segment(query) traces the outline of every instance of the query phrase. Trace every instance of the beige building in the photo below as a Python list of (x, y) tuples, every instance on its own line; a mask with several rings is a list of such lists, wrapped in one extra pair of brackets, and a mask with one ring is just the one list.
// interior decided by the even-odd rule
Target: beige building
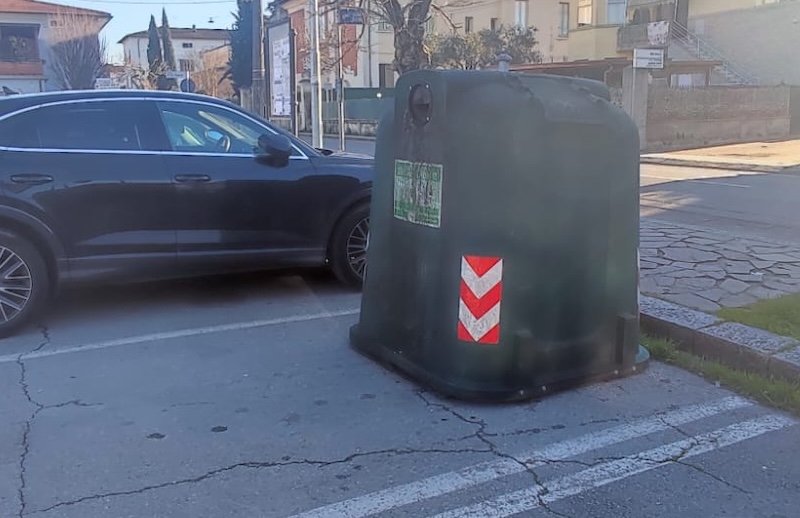
[[(341, 47), (345, 87), (367, 88), (394, 87), (395, 76), (392, 66), (394, 56), (392, 27), (373, 18), (365, 27), (355, 26), (346, 26), (342, 32)], [(283, 9), (291, 20), (292, 28), (296, 31), (295, 52), (296, 61), (295, 66), (298, 84), (307, 83), (310, 78), (308, 4), (307, 0), (276, 0), (271, 4), (274, 9)], [(335, 12), (333, 8), (323, 8), (320, 17), (320, 50), (322, 67), (321, 82), (324, 88), (333, 88), (335, 83), (337, 42)]]
[(588, 59), (592, 60), (618, 56), (617, 45), (617, 37), (618, 29), (626, 22), (626, 0), (570, 0), (569, 59), (574, 60)]
[(692, 0), (688, 2), (688, 14), (689, 18), (699, 16), (724, 12), (729, 11), (759, 7), (767, 5), (776, 4), (787, 0)]
[(568, 60), (571, 20), (574, 15), (569, 1), (565, 0), (450, 0), (440, 5), (443, 14), (433, 10), (434, 30), (440, 33), (455, 29), (466, 32), (476, 32), (486, 29), (493, 29), (503, 26), (535, 27), (537, 31), (538, 48), (544, 62), (560, 62)]
[[(218, 48), (229, 41), (229, 32), (225, 29), (198, 28), (194, 26), (190, 28), (171, 27), (170, 31), (178, 69), (183, 72), (195, 72), (203, 67), (202, 56), (204, 52)], [(144, 30), (123, 36), (118, 43), (123, 46), (124, 57), (125, 63), (142, 70), (146, 70), (149, 68), (147, 56), (148, 38), (148, 30)]]
[(0, 5), (0, 87), (5, 87), (15, 92), (28, 93), (57, 89), (59, 85), (54, 70), (46, 64), (52, 60), (51, 47), (58, 41), (86, 34), (98, 34), (111, 19), (111, 15), (105, 12), (40, 1), (22, 0), (1, 0)]
[[(468, 32), (515, 25), (536, 27), (539, 48), (545, 62), (561, 62), (567, 60), (571, 11), (569, 0), (450, 0), (438, 5), (438, 9), (432, 10), (426, 31), (444, 33), (455, 29)], [(345, 32), (343, 48), (345, 56), (344, 79), (345, 87), (390, 88), (394, 86), (396, 75), (393, 69), (394, 52), (393, 29), (387, 22), (374, 18), (363, 28), (349, 27)], [(308, 53), (307, 0), (278, 0), (271, 5), (284, 9), (292, 21), (293, 28), (297, 30), (296, 59), (297, 83), (302, 84), (310, 79)], [(324, 86), (332, 87), (334, 83), (335, 69), (325, 66), (326, 62), (333, 63), (334, 44), (336, 38), (334, 11), (329, 10), (321, 16), (320, 23), (322, 64), (324, 69), (321, 80)]]
[(232, 99), (234, 95), (233, 85), (230, 79), (226, 77), (231, 52), (231, 48), (229, 44), (225, 44), (205, 51), (201, 53), (201, 66), (197, 71), (192, 74), (192, 79), (195, 81), (198, 93), (203, 93), (207, 95), (224, 99)]
[[(752, 19), (757, 15), (767, 13), (770, 8), (791, 4), (777, 0), (570, 0), (569, 59), (574, 60), (588, 59), (592, 60), (616, 57), (630, 57), (634, 48), (649, 47), (666, 47), (670, 58), (681, 61), (721, 61), (716, 82), (748, 84), (757, 82), (747, 68), (735, 62), (740, 51), (706, 37), (708, 22), (715, 22), (719, 32), (724, 32), (727, 18), (739, 18)], [(751, 39), (741, 37), (748, 32), (746, 28), (739, 26), (738, 40), (745, 43)], [(779, 16), (772, 16), (774, 22), (779, 22)], [(751, 38), (755, 31), (750, 30)]]

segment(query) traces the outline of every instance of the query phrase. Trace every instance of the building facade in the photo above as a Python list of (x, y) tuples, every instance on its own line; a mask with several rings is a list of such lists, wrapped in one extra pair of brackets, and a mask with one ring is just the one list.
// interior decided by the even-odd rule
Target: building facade
[[(792, 81), (800, 81), (800, 73), (787, 75), (778, 69), (785, 68), (786, 59), (792, 60), (798, 39), (794, 37), (800, 6), (797, 2), (783, 0), (571, 0), (571, 19), (569, 49), (570, 60), (592, 60), (621, 57), (631, 58), (634, 48), (664, 48), (669, 59), (674, 61), (719, 62), (710, 79), (711, 84), (734, 84), (751, 85), (763, 83), (764, 75), (760, 73), (769, 68), (769, 56), (781, 55), (780, 64), (772, 66), (766, 82), (774, 84), (792, 75)], [(682, 74), (680, 80), (683, 86), (695, 86), (709, 81), (703, 72)]]
[(9, 91), (28, 93), (60, 89), (60, 83), (55, 72), (48, 64), (52, 59), (51, 46), (62, 40), (88, 34), (97, 35), (111, 19), (111, 15), (105, 12), (31, 0), (1, 0), (0, 5), (0, 88), (4, 87)]
[[(192, 73), (201, 69), (203, 65), (203, 53), (220, 47), (229, 43), (229, 31), (225, 29), (198, 28), (194, 26), (190, 28), (170, 28), (177, 66), (179, 71)], [(123, 46), (124, 61), (131, 66), (146, 71), (149, 67), (147, 56), (148, 38), (148, 32), (146, 30), (125, 35), (118, 43)]]
[(537, 31), (536, 36), (538, 43), (537, 49), (541, 54), (543, 62), (563, 62), (569, 60), (570, 21), (574, 14), (569, 0), (485, 0), (481, 1), (465, 0), (452, 0), (441, 5), (440, 9), (432, 12), (434, 22), (432, 29), (439, 34), (455, 30), (462, 32), (477, 32), (487, 29), (494, 30), (504, 26), (534, 27)]
[[(324, 89), (335, 89), (338, 62), (336, 58), (337, 54), (341, 55), (344, 86), (350, 88), (389, 88), (394, 86), (395, 76), (392, 63), (394, 58), (393, 35), (392, 27), (374, 17), (366, 17), (364, 25), (346, 25), (341, 28), (340, 48), (337, 49), (337, 30), (336, 10), (332, 7), (322, 7), (319, 22), (321, 65), (320, 80)], [(298, 85), (308, 84), (310, 79), (310, 35), (308, 4), (306, 0), (277, 0), (272, 4), (275, 9), (282, 9), (291, 20), (291, 25), (295, 33), (295, 61), (296, 81)]]
[(230, 100), (234, 98), (233, 82), (227, 77), (228, 65), (229, 59), (231, 55), (231, 47), (228, 43), (223, 45), (206, 51), (201, 53), (201, 68), (191, 75), (197, 87), (197, 92), (224, 99)]
[[(429, 33), (445, 33), (455, 30), (467, 32), (517, 25), (537, 28), (538, 48), (545, 62), (562, 62), (568, 59), (571, 9), (569, 0), (451, 0), (431, 9), (425, 31)], [(392, 88), (398, 75), (394, 72), (394, 29), (389, 23), (373, 13), (363, 26), (347, 26), (342, 29), (342, 48), (345, 86), (353, 88)], [(297, 84), (306, 83), (310, 80), (308, 2), (304, 0), (278, 0), (272, 4), (274, 8), (284, 10), (291, 19), (295, 34)], [(336, 74), (335, 63), (336, 22), (334, 9), (323, 7), (320, 17), (320, 46), (322, 66), (321, 81), (323, 86), (333, 88)]]

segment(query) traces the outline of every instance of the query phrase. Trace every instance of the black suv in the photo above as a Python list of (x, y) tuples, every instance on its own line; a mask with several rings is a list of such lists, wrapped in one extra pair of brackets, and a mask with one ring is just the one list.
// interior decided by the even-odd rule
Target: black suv
[(210, 97), (172, 92), (122, 90), (118, 91), (77, 91), (0, 97), (0, 336), (9, 335), (32, 318), (62, 283), (132, 282), (288, 267), (329, 265), (343, 283), (360, 286), (365, 268), (373, 163), (370, 157), (340, 154), (314, 148), (232, 104)]

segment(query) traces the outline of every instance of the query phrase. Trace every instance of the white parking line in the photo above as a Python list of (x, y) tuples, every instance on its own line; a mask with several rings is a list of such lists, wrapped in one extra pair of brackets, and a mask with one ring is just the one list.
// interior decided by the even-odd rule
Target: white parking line
[(767, 415), (655, 448), (598, 465), (538, 486), (506, 494), (487, 501), (438, 514), (433, 518), (503, 518), (535, 509), (632, 476), (646, 472), (671, 463), (700, 455), (794, 425), (796, 421), (788, 417), (776, 415)]
[[(731, 183), (712, 180), (703, 180), (683, 178), (678, 178), (666, 176), (661, 176), (649, 174), (642, 174), (641, 177), (644, 178), (667, 180), (674, 182), (685, 182), (705, 184), (718, 186), (722, 186), (748, 189), (752, 187), (748, 185)], [(648, 185), (643, 185), (642, 188), (650, 186)]]
[[(311, 510), (294, 516), (291, 518), (322, 518), (334, 516), (342, 518), (363, 518), (400, 507), (468, 488), (506, 476), (523, 472), (526, 468), (512, 459), (502, 459), (482, 463), (459, 470), (438, 475)], [(658, 432), (725, 412), (750, 406), (751, 402), (740, 397), (732, 396), (710, 403), (697, 404), (641, 419), (546, 446), (540, 449), (520, 454), (516, 458), (525, 460), (528, 467), (532, 468), (544, 464), (544, 460), (551, 461), (562, 460)]]
[(15, 362), (19, 359), (28, 360), (98, 350), (162, 340), (166, 340), (231, 331), (237, 331), (263, 327), (347, 316), (358, 314), (359, 308), (339, 311), (323, 312), (314, 314), (298, 315), (278, 318), (186, 329), (141, 335), (57, 349), (49, 349), (28, 353), (0, 356), (0, 364), (5, 363)]

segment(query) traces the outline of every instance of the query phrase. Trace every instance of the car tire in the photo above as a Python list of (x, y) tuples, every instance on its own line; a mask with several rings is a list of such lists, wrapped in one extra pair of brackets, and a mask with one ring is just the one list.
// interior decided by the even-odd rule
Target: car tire
[(46, 264), (39, 250), (27, 240), (11, 232), (0, 230), (0, 338), (13, 335), (37, 316), (49, 298), (51, 289)]
[(331, 269), (339, 281), (351, 287), (358, 289), (362, 288), (366, 267), (366, 248), (368, 243), (369, 227), (369, 204), (361, 204), (347, 212), (337, 224), (332, 236), (329, 257)]

